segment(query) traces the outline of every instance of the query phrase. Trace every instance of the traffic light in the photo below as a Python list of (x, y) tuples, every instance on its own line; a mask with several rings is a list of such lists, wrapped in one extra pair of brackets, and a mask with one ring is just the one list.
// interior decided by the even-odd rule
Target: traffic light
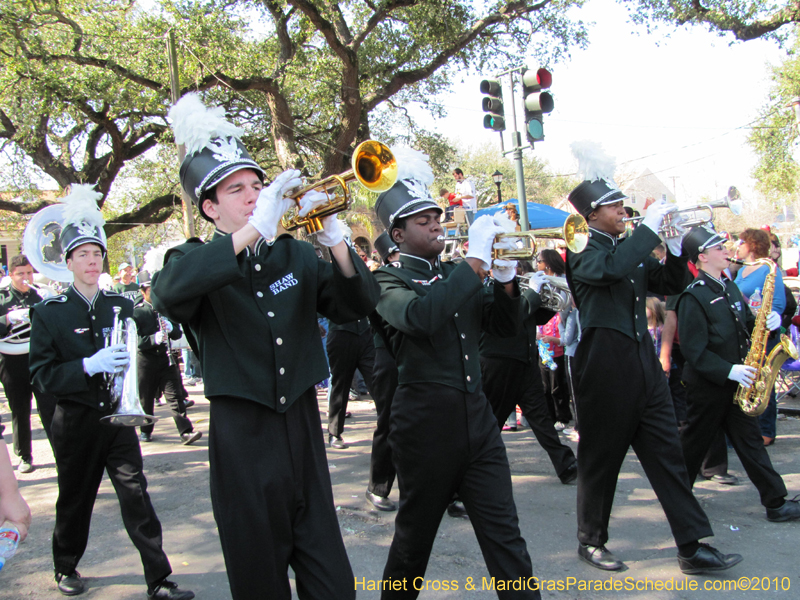
[(550, 93), (540, 91), (550, 87), (552, 83), (552, 74), (546, 69), (540, 68), (536, 70), (526, 69), (522, 75), (526, 130), (527, 139), (531, 143), (544, 140), (543, 121), (543, 114), (552, 112), (555, 104)]
[(500, 81), (488, 79), (480, 82), (480, 92), (487, 95), (482, 98), (482, 107), (483, 111), (490, 114), (484, 115), (484, 128), (501, 132), (505, 130), (505, 124), (502, 94), (502, 86)]

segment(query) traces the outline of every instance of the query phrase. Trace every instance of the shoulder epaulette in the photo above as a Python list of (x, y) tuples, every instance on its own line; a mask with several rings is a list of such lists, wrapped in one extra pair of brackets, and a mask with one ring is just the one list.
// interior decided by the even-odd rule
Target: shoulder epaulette
[(102, 289), (101, 292), (106, 296), (112, 297), (114, 296), (118, 296), (120, 297), (124, 295), (121, 293), (116, 292), (110, 289)]
[(198, 243), (203, 244), (205, 243), (201, 238), (197, 237), (191, 237), (193, 238), (188, 238), (185, 243)]
[(703, 286), (705, 285), (705, 281), (701, 280), (697, 280), (693, 282), (686, 289), (690, 289), (695, 287), (699, 285), (699, 286)]
[(43, 300), (43, 303), (46, 304), (53, 302), (57, 302), (62, 303), (67, 301), (68, 299), (66, 295), (62, 294), (54, 296), (52, 296)]

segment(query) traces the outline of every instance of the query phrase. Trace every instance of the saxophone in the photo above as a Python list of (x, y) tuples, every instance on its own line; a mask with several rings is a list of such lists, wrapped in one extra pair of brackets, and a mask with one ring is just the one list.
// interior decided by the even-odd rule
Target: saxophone
[(767, 343), (770, 333), (766, 323), (773, 301), (777, 265), (770, 259), (763, 258), (749, 263), (735, 259), (728, 259), (732, 262), (746, 266), (754, 266), (766, 264), (769, 268), (769, 273), (765, 279), (762, 291), (762, 304), (756, 315), (756, 321), (751, 336), (751, 347), (743, 364), (757, 368), (755, 382), (749, 388), (739, 385), (733, 401), (738, 404), (743, 412), (749, 416), (758, 416), (766, 410), (771, 392), (783, 363), (790, 358), (798, 359), (798, 351), (788, 336), (781, 334), (779, 342), (767, 356)]

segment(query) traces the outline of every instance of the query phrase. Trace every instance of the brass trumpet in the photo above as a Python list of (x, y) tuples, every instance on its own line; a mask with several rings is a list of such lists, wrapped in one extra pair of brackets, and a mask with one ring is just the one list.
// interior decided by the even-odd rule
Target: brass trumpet
[[(684, 214), (689, 216), (680, 222), (680, 226), (685, 229), (713, 222), (715, 208), (729, 208), (737, 217), (742, 214), (743, 206), (740, 193), (736, 187), (731, 186), (726, 196), (717, 200), (706, 203), (695, 205), (682, 209), (673, 211), (665, 216), (659, 229), (659, 233), (666, 239), (683, 236), (682, 232), (672, 225), (672, 221), (676, 215)], [(643, 216), (623, 218), (623, 222), (638, 222), (644, 219)], [(707, 215), (698, 216), (698, 212), (702, 213), (707, 210)]]
[[(513, 249), (497, 248), (493, 249), (493, 260), (531, 260), (536, 256), (538, 244), (536, 240), (549, 239), (563, 239), (567, 248), (574, 253), (579, 253), (583, 251), (588, 243), (588, 224), (582, 216), (577, 214), (569, 214), (562, 227), (545, 228), (514, 232), (500, 233), (495, 238), (495, 244), (504, 239), (518, 240), (517, 247)], [(468, 236), (442, 236), (437, 237), (440, 241), (456, 240), (461, 241), (468, 240)]]
[[(330, 176), (318, 182), (291, 191), (286, 197), (294, 199), (297, 207), (281, 219), (281, 224), (288, 232), (304, 227), (309, 234), (322, 230), (321, 218), (347, 210), (351, 204), (352, 198), (348, 188), (349, 183), (355, 179), (368, 190), (375, 192), (385, 191), (393, 186), (397, 178), (397, 164), (394, 156), (388, 146), (374, 140), (367, 140), (358, 145), (353, 155), (351, 169), (343, 173)], [(326, 194), (328, 200), (302, 217), (297, 214), (300, 207), (299, 200), (304, 194), (315, 190)]]

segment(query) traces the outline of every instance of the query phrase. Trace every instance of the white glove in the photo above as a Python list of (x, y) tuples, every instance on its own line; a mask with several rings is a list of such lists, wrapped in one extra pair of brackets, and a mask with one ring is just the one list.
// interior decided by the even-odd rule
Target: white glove
[(303, 183), (298, 170), (287, 170), (279, 175), (270, 185), (262, 189), (256, 202), (255, 210), (248, 220), (265, 239), (273, 239), (277, 234), (278, 223), (287, 210), (294, 204), (294, 200), (285, 197), (285, 194)]
[(103, 372), (106, 373), (113, 373), (121, 371), (129, 362), (129, 355), (124, 344), (118, 344), (101, 349), (92, 356), (83, 359), (83, 363), (84, 371), (90, 376)]
[(484, 270), (488, 270), (492, 261), (492, 251), (494, 244), (494, 240), (497, 235), (505, 232), (504, 228), (495, 222), (491, 216), (485, 215), (475, 220), (469, 229), (469, 249), (465, 258), (475, 258), (482, 261)]
[(507, 283), (513, 280), (516, 275), (517, 261), (513, 260), (494, 260), (493, 265), (492, 274), (495, 280), (501, 283)]
[(317, 239), (320, 244), (328, 247), (332, 247), (343, 241), (344, 237), (344, 232), (342, 227), (335, 214), (333, 214), (322, 218), (323, 229), (316, 233)]
[(741, 364), (739, 365), (733, 365), (728, 375), (728, 379), (736, 382), (746, 388), (750, 387), (754, 381), (756, 376), (756, 368), (751, 366)]
[(766, 324), (768, 328), (773, 331), (780, 328), (782, 319), (780, 314), (775, 311), (771, 311), (766, 320)]
[(163, 332), (159, 331), (154, 334), (154, 341), (156, 345), (159, 345), (163, 343), (164, 339)]
[(529, 287), (538, 293), (540, 291), (542, 284), (549, 281), (546, 274), (542, 271), (537, 271), (532, 274), (529, 280)]
[(328, 195), (322, 192), (313, 190), (303, 195), (299, 200), (300, 209), (298, 213), (299, 216), (305, 216), (312, 210), (318, 206), (327, 202), (328, 200)]
[(162, 318), (161, 321), (163, 327), (166, 332), (167, 333), (171, 333), (174, 329), (172, 324), (168, 319)]
[(8, 324), (18, 324), (25, 323), (29, 322), (30, 318), (29, 310), (27, 307), (22, 309), (16, 309), (8, 312), (6, 316)]
[(662, 200), (659, 200), (649, 206), (645, 216), (641, 224), (651, 229), (654, 233), (659, 234), (659, 230), (665, 215), (676, 210), (676, 206), (667, 203)]

